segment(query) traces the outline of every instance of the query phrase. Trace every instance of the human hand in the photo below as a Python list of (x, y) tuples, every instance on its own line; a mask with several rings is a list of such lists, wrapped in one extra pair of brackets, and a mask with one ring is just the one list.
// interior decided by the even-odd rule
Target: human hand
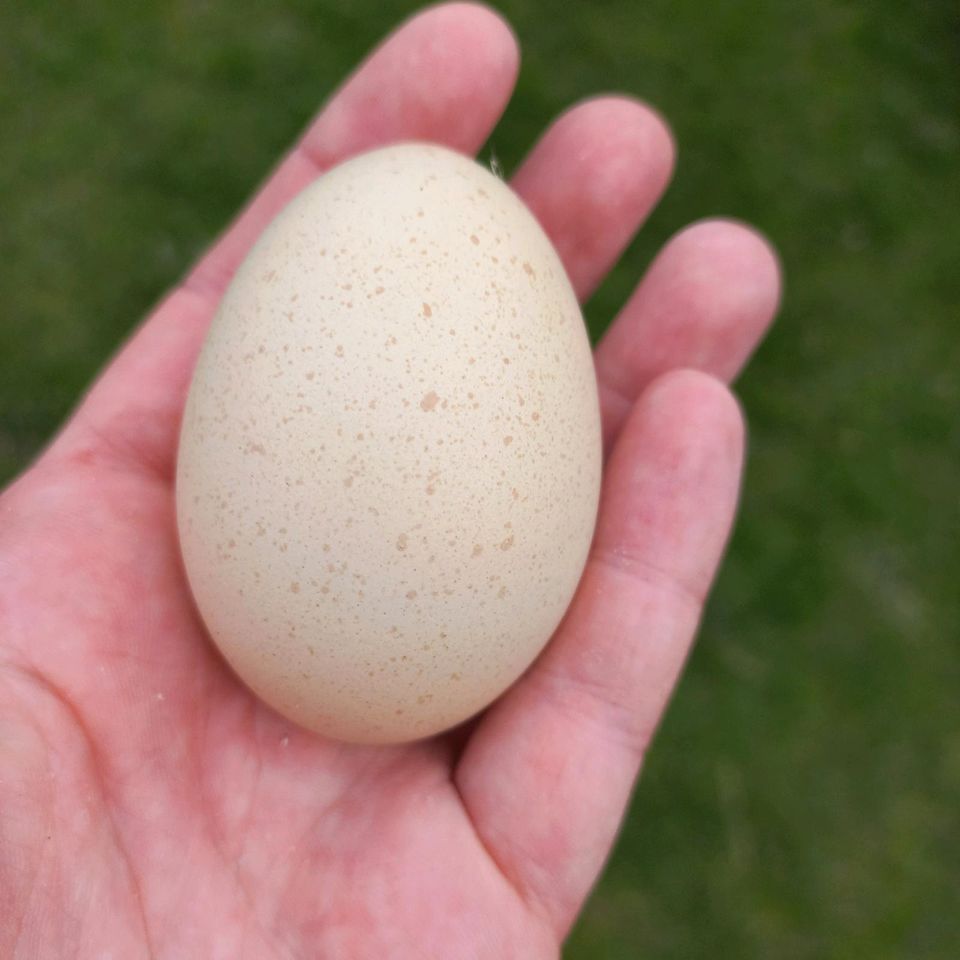
[[(178, 425), (191, 370), (208, 322), (236, 266), (273, 214), (320, 172), (357, 151), (401, 139), (433, 140), (470, 153), (482, 145), (508, 99), (517, 71), (516, 44), (505, 25), (485, 8), (454, 3), (428, 10), (398, 29), (342, 87), (229, 231), (157, 309), (101, 377), (50, 448), (0, 499), (0, 953), (2, 957), (235, 958), (553, 958), (607, 857), (642, 758), (685, 659), (736, 505), (742, 446), (741, 416), (726, 387), (770, 322), (778, 297), (777, 263), (763, 241), (744, 227), (718, 220), (689, 227), (665, 247), (596, 350), (606, 461), (601, 511), (592, 555), (565, 621), (535, 666), (478, 720), (451, 735), (398, 747), (357, 747), (323, 740), (276, 715), (239, 684), (210, 645), (193, 607), (178, 556), (172, 492)], [(591, 293), (664, 189), (672, 166), (672, 141), (658, 116), (632, 100), (609, 96), (577, 105), (551, 126), (518, 171), (513, 184), (550, 234), (582, 299)]]

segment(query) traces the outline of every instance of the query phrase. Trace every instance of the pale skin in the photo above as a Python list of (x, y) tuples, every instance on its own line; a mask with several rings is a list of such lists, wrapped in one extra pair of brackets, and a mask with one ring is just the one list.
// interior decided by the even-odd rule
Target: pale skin
[[(47, 451), (0, 497), (0, 956), (15, 958), (344, 958), (555, 958), (613, 844), (645, 752), (683, 665), (729, 531), (738, 495), (744, 434), (740, 412), (728, 388), (775, 314), (780, 289), (776, 258), (756, 232), (730, 221), (703, 221), (680, 232), (663, 248), (595, 352), (607, 458), (600, 516), (591, 557), (567, 617), (534, 667), (478, 720), (449, 736), (398, 747), (349, 747), (296, 728), (252, 697), (215, 654), (192, 605), (179, 560), (171, 496), (179, 421), (194, 359), (223, 289), (253, 240), (282, 205), (326, 168), (359, 151), (399, 139), (425, 139), (473, 153), (483, 143), (507, 103), (518, 69), (517, 45), (507, 25), (483, 6), (452, 4), (428, 9), (397, 29), (336, 92), (235, 223), (155, 310), (100, 377)], [(672, 173), (673, 143), (663, 121), (645, 105), (622, 95), (580, 102), (549, 126), (512, 181), (556, 245), (580, 298), (588, 298), (657, 200)]]

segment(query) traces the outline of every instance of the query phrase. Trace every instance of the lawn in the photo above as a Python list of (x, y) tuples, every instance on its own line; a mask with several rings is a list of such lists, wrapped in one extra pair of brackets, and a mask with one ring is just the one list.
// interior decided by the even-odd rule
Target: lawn
[[(611, 865), (568, 945), (569, 958), (955, 958), (960, 941), (960, 441), (960, 9), (953, 0), (819, 0), (547, 2), (510, 0), (502, 4), (526, 48), (518, 94), (488, 147), (509, 172), (551, 115), (585, 94), (614, 88), (644, 96), (671, 118), (681, 148), (675, 181), (662, 205), (588, 309), (591, 331), (598, 335), (659, 245), (682, 224), (705, 215), (728, 214), (756, 222), (779, 245), (788, 278), (780, 323), (738, 387), (750, 421), (752, 447), (739, 527), (687, 675), (653, 749)], [(0, 8), (0, 480), (29, 463), (119, 340), (216, 233), (335, 82), (386, 29), (414, 7), (396, 0), (124, 3), (93, 0), (80, 6), (27, 0)]]

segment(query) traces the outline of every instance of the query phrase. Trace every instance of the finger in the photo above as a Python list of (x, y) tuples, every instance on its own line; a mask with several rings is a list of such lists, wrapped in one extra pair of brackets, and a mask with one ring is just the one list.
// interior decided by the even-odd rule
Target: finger
[(758, 344), (777, 311), (781, 285), (778, 258), (766, 240), (749, 227), (732, 221), (712, 220), (692, 225), (675, 236), (663, 249), (595, 351), (602, 410), (605, 447), (610, 449), (637, 396), (652, 379), (667, 371), (683, 367), (699, 369), (728, 382), (734, 378)]
[(563, 935), (596, 878), (614, 838), (642, 758), (680, 672), (701, 612), (702, 603), (723, 549), (735, 509), (741, 464), (743, 432), (738, 407), (725, 387), (702, 373), (680, 370), (655, 381), (639, 401), (609, 462), (594, 548), (572, 606), (549, 647), (529, 671), (482, 719), (455, 773), (463, 801), (486, 848), (525, 899)]
[(399, 140), (418, 139), (442, 143), (466, 153), (473, 153), (483, 144), (504, 109), (516, 79), (519, 57), (516, 41), (506, 23), (488, 8), (470, 3), (451, 3), (428, 9), (397, 29), (344, 83), (241, 216), (191, 274), (187, 285), (212, 292), (218, 298), (255, 239), (281, 208), (320, 173), (356, 153)]
[(560, 254), (578, 296), (585, 300), (606, 274), (666, 188), (673, 168), (675, 150), (671, 135), (662, 118), (644, 104), (620, 95), (587, 100), (564, 113), (546, 132), (514, 176), (513, 185), (542, 224)]
[(280, 208), (324, 169), (364, 149), (402, 139), (422, 139), (442, 143), (463, 151), (473, 151), (483, 143), (505, 106), (516, 78), (519, 50), (507, 24), (486, 7), (462, 2), (433, 7), (409, 20), (383, 42), (337, 92), (244, 211), (183, 283), (163, 302), (105, 373), (51, 452), (69, 452), (78, 442), (138, 466), (146, 466), (166, 481), (171, 477), (177, 427), (194, 360), (220, 295), (251, 244)]

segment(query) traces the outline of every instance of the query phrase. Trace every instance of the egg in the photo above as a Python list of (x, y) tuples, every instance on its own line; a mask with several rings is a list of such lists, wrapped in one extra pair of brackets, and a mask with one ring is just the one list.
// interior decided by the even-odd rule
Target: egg
[(599, 408), (591, 351), (578, 303), (558, 256), (536, 219), (505, 183), (474, 161), (440, 146), (409, 143), (373, 150), (331, 169), (298, 195), (263, 232), (227, 289), (198, 358), (181, 426), (176, 489), (179, 539), (190, 588), (211, 637), (238, 677), (280, 714), (326, 736), (354, 742), (389, 743), (422, 738), (452, 727), (489, 705), (527, 669), (549, 640), (571, 601), (586, 560), (596, 519), (601, 471)]

